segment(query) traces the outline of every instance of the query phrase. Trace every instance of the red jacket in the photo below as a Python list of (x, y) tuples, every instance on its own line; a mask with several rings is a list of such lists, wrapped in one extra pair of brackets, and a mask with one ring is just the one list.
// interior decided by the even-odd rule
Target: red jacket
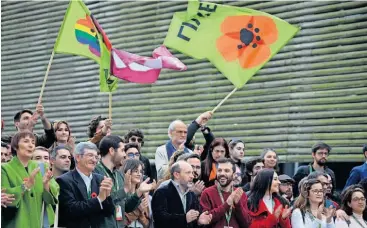
[[(289, 217), (285, 219), (281, 219), (281, 213), (278, 219), (272, 214), (268, 211), (266, 206), (262, 199), (259, 203), (259, 207), (257, 212), (252, 212), (250, 209), (250, 215), (252, 218), (252, 222), (249, 228), (275, 228), (279, 225), (282, 228), (291, 228), (291, 225)], [(275, 198), (273, 198), (275, 203), (273, 212), (274, 211), (281, 205), (281, 204), (279, 200)]]
[[(220, 198), (216, 185), (206, 188), (201, 195), (200, 202), (203, 211), (208, 211), (212, 216), (211, 224), (206, 226), (208, 228), (222, 228), (227, 226), (226, 218), (225, 213), (229, 211), (230, 207), (226, 202), (226, 201), (230, 194), (230, 192), (222, 192), (225, 203), (223, 204)], [(229, 227), (238, 228), (248, 228), (250, 223), (251, 219), (247, 205), (247, 197), (244, 192), (239, 202), (233, 207)]]

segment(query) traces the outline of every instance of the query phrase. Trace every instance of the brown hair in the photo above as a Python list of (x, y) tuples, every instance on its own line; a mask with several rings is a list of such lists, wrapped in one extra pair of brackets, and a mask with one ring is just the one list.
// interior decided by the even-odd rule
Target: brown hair
[(353, 193), (357, 192), (361, 192), (364, 196), (365, 194), (365, 192), (360, 185), (352, 185), (348, 187), (342, 192), (342, 196), (341, 209), (345, 211), (348, 216), (352, 215), (353, 211), (353, 209), (347, 204), (350, 203), (351, 203)]
[(71, 130), (69, 125), (66, 121), (62, 120), (60, 121), (54, 121), (53, 125), (55, 133), (58, 129), (59, 129), (61, 124), (65, 124), (69, 132), (68, 141), (67, 139), (68, 143), (71, 137)]
[(311, 187), (316, 184), (322, 184), (319, 180), (315, 179), (306, 179), (305, 181), (304, 179), (300, 189), (300, 194), (294, 204), (294, 208), (296, 208), (300, 209), (301, 212), (304, 216), (304, 214), (310, 205), (309, 203), (308, 196), (309, 196)]
[(211, 172), (212, 168), (212, 164), (214, 163), (214, 159), (213, 158), (212, 153), (215, 147), (219, 146), (223, 146), (225, 150), (225, 158), (229, 158), (230, 157), (229, 153), (229, 149), (228, 144), (224, 138), (215, 138), (212, 142), (209, 147), (209, 150), (206, 159), (202, 162), (204, 162), (204, 175), (209, 176)]
[[(71, 149), (70, 152), (72, 154), (74, 153), (75, 145), (75, 140), (72, 136), (71, 134), (71, 130), (69, 125), (66, 121), (62, 120), (60, 121), (54, 121), (53, 123), (53, 127), (55, 132), (55, 136), (56, 136), (56, 132), (59, 128), (61, 124), (65, 124), (67, 127), (69, 131), (69, 134), (66, 145), (67, 146)], [(51, 146), (49, 150), (50, 152), (52, 151), (58, 146), (57, 139), (56, 140), (52, 146)]]
[(19, 132), (15, 134), (12, 138), (11, 143), (12, 152), (15, 152), (15, 155), (18, 148), (19, 150), (19, 141), (23, 138), (29, 137), (34, 140), (36, 140), (36, 139), (33, 133), (27, 130), (25, 130), (20, 132)]

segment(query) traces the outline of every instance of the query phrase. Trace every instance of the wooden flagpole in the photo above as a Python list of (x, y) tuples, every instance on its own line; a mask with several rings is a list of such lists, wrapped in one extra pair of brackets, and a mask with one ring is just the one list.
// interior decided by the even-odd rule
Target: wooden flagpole
[(213, 114), (227, 99), (232, 95), (232, 94), (236, 92), (237, 88), (236, 87), (221, 101), (212, 111)]
[(46, 83), (48, 76), (51, 66), (55, 52), (54, 50), (53, 50), (49, 61), (47, 69), (45, 75), (42, 86), (39, 97), (38, 102), (38, 104), (40, 104), (42, 100), (43, 93), (46, 85)]
[(109, 95), (109, 119), (112, 119), (112, 92), (110, 92)]

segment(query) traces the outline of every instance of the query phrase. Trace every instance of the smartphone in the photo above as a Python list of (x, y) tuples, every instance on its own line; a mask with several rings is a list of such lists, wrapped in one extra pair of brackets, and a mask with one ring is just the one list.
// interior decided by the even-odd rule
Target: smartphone
[(43, 163), (39, 163), (40, 171), (42, 175), (43, 177), (45, 173), (45, 164)]

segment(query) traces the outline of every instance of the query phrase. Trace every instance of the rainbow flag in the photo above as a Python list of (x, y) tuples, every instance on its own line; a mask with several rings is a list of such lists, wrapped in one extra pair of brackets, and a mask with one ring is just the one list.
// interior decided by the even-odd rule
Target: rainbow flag
[(118, 81), (116, 77), (112, 76), (110, 70), (112, 45), (102, 28), (83, 2), (79, 0), (71, 0), (68, 7), (55, 44), (54, 49), (55, 53), (63, 53), (83, 56), (91, 59), (97, 62), (100, 66), (99, 75), (100, 73), (100, 92), (112, 92), (116, 90)]

